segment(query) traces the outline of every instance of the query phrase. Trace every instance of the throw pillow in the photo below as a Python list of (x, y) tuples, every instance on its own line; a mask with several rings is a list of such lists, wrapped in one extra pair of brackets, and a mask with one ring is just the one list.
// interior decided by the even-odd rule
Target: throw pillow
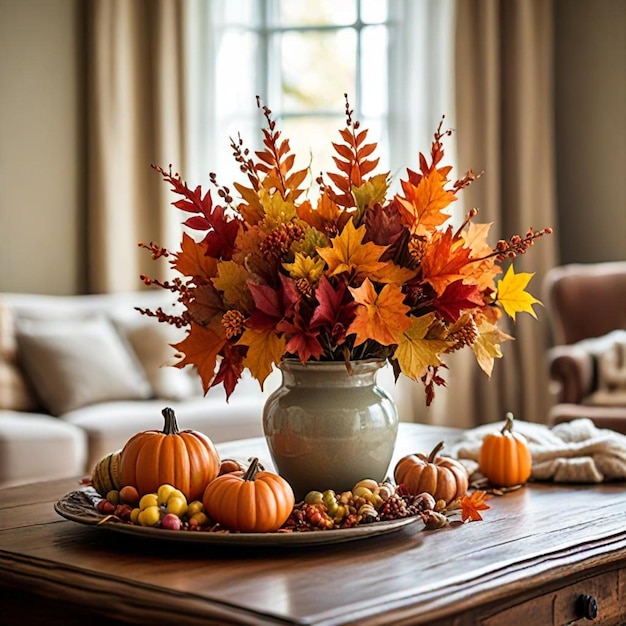
[(152, 395), (151, 387), (139, 364), (109, 320), (103, 317), (92, 317), (77, 319), (46, 321), (24, 320), (18, 324), (17, 333), (19, 354), (25, 372), (42, 404), (54, 415), (58, 416), (86, 405), (106, 401), (144, 399)]
[(172, 365), (176, 362), (175, 351), (170, 344), (177, 343), (183, 339), (184, 335), (183, 331), (167, 324), (161, 323), (154, 319), (146, 319), (138, 323), (126, 326), (123, 331), (144, 369), (156, 396), (164, 399), (181, 400), (197, 394), (191, 377), (187, 372)]

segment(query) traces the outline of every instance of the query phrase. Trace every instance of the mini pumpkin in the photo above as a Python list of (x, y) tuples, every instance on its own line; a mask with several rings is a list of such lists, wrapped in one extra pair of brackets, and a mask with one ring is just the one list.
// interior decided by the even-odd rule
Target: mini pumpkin
[(292, 512), (295, 501), (294, 493), (289, 483), (282, 477), (275, 473), (259, 469), (259, 462), (257, 458), (253, 458), (246, 472), (241, 471), (229, 472), (219, 476), (207, 486), (202, 500), (208, 516), (229, 530), (244, 532), (273, 532), (282, 526)]
[(394, 470), (394, 476), (396, 483), (403, 484), (410, 494), (417, 495), (425, 492), (430, 494), (437, 500), (444, 500), (447, 504), (465, 495), (468, 488), (468, 474), (466, 469), (461, 463), (450, 457), (437, 456), (444, 444), (440, 442), (431, 452), (428, 456), (421, 454), (412, 454), (404, 457), (398, 461)]
[(132, 485), (136, 487), (140, 495), (156, 492), (161, 484), (171, 484), (182, 492), (189, 502), (201, 499), (207, 485), (219, 474), (220, 458), (210, 438), (201, 432), (190, 430), (180, 430), (173, 410), (167, 406), (162, 412), (164, 419), (164, 427), (162, 431), (156, 430), (141, 431), (128, 440), (121, 452), (121, 479), (124, 485)]
[(494, 487), (509, 487), (526, 483), (531, 476), (532, 466), (532, 456), (526, 438), (521, 434), (512, 431), (514, 420), (513, 414), (509, 412), (506, 416), (505, 424), (499, 433), (492, 433), (485, 436), (482, 442), (479, 457), (479, 470)]
[(120, 462), (120, 450), (110, 453), (101, 458), (95, 465), (92, 471), (91, 480), (93, 486), (100, 495), (106, 496), (109, 491), (121, 489), (124, 485), (121, 479)]

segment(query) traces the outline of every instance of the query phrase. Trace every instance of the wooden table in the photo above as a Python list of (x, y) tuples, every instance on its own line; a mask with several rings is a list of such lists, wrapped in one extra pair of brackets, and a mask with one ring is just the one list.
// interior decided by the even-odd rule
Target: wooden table
[[(138, 539), (65, 520), (54, 513), (53, 502), (78, 487), (76, 481), (67, 480), (2, 490), (0, 496), (0, 623), (52, 625), (138, 623), (161, 624), (247, 624), (354, 625), (427, 624), (433, 626), (479, 624), (487, 626), (586, 623), (576, 606), (583, 594), (595, 597), (598, 608), (597, 624), (626, 624), (626, 495), (623, 484), (595, 486), (529, 485), (518, 491), (491, 500), (483, 521), (427, 532), (417, 524), (391, 534), (350, 543), (296, 549), (215, 547)], [(396, 457), (409, 451), (428, 451), (437, 440), (454, 441), (460, 431), (403, 423)], [(221, 445), (222, 456), (260, 455), (268, 461), (264, 442), (259, 439)]]

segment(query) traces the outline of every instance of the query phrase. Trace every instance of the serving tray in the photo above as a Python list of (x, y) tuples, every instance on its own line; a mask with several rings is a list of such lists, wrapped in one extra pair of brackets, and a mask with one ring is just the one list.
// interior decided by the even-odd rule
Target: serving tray
[(348, 542), (387, 534), (417, 523), (423, 524), (421, 517), (415, 516), (392, 520), (361, 525), (350, 528), (325, 530), (260, 533), (249, 533), (222, 531), (206, 531), (170, 530), (127, 523), (112, 516), (103, 515), (95, 509), (95, 503), (101, 498), (93, 488), (87, 487), (69, 493), (55, 503), (54, 508), (59, 515), (70, 521), (104, 530), (127, 534), (139, 537), (158, 539), (163, 540), (202, 543), (210, 545), (281, 546), (310, 546)]

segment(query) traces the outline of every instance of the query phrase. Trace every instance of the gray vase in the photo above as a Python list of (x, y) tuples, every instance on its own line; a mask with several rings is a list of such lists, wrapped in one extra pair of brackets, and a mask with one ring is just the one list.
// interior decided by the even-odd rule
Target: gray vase
[(367, 360), (353, 362), (351, 375), (343, 362), (312, 362), (304, 364), (297, 360), (285, 360), (280, 364), (282, 383), (266, 401), (263, 416), (264, 432), (276, 469), (293, 487), (297, 500), (301, 500), (311, 490), (333, 489), (337, 492), (349, 490), (361, 479), (370, 478), (381, 481), (386, 477), (396, 441), (398, 425), (398, 413), (392, 398), (376, 384), (377, 371), (385, 364), (385, 360)]

